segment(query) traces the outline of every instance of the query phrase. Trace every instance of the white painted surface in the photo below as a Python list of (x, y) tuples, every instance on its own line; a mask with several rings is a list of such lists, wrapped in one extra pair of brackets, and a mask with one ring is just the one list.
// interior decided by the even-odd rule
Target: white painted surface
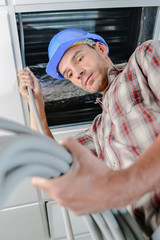
[[(158, 0), (154, 0), (154, 2), (151, 0), (140, 0), (142, 1), (136, 0), (117, 0), (98, 0), (99, 4), (101, 4), (105, 3), (110, 7), (115, 7), (120, 5), (121, 6), (126, 6), (130, 7), (135, 6), (140, 6), (144, 5), (147, 6), (151, 6), (160, 4), (160, 1)], [(14, 0), (14, 5), (24, 5), (35, 4), (39, 5), (44, 3), (44, 0)], [(83, 3), (84, 1), (87, 2), (92, 2), (93, 5), (97, 0), (63, 0), (58, 0), (60, 1), (54, 0), (46, 0), (45, 3), (45, 4), (63, 2), (63, 3), (67, 3), (72, 2), (72, 3), (81, 2)]]
[(54, 0), (45, 0), (47, 1), (39, 0), (14, 0), (15, 11), (18, 12), (27, 12), (44, 11), (61, 10), (82, 9), (87, 9), (110, 8), (129, 7), (133, 7), (154, 6), (160, 6), (160, 0), (153, 0), (155, 1), (149, 0), (140, 0), (142, 1), (136, 0), (108, 0), (85, 0), (87, 1), (81, 0), (58, 0), (60, 1)]
[[(65, 227), (62, 214), (61, 208), (54, 202), (48, 202), (47, 205), (48, 216), (50, 229), (51, 235), (51, 239), (54, 240), (62, 239), (66, 238), (66, 234)], [(74, 235), (75, 236), (77, 236), (76, 240), (77, 239), (83, 234), (84, 235), (82, 239), (85, 240), (85, 239), (89, 239), (91, 240), (91, 238), (89, 235), (87, 227), (83, 219), (83, 217), (78, 217), (69, 212), (71, 222)]]
[(6, 4), (6, 0), (0, 0), (0, 6), (5, 6)]
[(31, 186), (31, 180), (30, 178), (26, 178), (17, 185), (15, 187), (12, 191), (5, 203), (4, 208), (8, 208), (18, 206), (25, 204), (29, 204), (38, 201), (37, 193), (35, 188)]
[(0, 239), (3, 240), (48, 240), (48, 239), (44, 237), (43, 226), (43, 224), (38, 204), (34, 204), (30, 205), (27, 205), (21, 206), (11, 209), (6, 209), (0, 212)]
[(154, 29), (153, 39), (158, 40), (160, 40), (160, 7), (159, 7), (157, 12), (156, 21)]
[(69, 125), (64, 127), (56, 128), (51, 128), (51, 131), (56, 140), (57, 141), (58, 141), (64, 138), (71, 137), (69, 136), (73, 137), (77, 135), (79, 133), (86, 130), (89, 126), (90, 125), (89, 123), (87, 124), (83, 123), (85, 124), (79, 124), (72, 126)]
[(8, 16), (6, 13), (0, 13), (0, 66), (0, 117), (6, 118), (23, 124), (24, 120), (21, 102), (18, 90), (17, 77), (12, 46), (12, 42), (9, 29)]

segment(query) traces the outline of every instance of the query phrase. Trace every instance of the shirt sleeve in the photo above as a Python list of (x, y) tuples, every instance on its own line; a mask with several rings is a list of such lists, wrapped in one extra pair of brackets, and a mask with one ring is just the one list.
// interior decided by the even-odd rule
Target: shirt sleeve
[(141, 45), (141, 46), (137, 48), (136, 53), (135, 51), (137, 61), (147, 81), (150, 88), (156, 97), (159, 102), (160, 102), (160, 40), (150, 40), (145, 42)]
[(85, 145), (96, 157), (97, 155), (97, 154), (93, 138), (90, 131), (90, 128), (88, 128), (88, 129), (80, 133), (73, 137), (76, 139), (83, 145)]
[(100, 114), (96, 116), (92, 123), (87, 130), (84, 131), (76, 135), (74, 138), (76, 138), (81, 144), (86, 146), (94, 155), (98, 157), (98, 158), (103, 160), (103, 153), (100, 142), (99, 137), (100, 139), (99, 133), (101, 133), (101, 125), (103, 125), (102, 120), (102, 114)]

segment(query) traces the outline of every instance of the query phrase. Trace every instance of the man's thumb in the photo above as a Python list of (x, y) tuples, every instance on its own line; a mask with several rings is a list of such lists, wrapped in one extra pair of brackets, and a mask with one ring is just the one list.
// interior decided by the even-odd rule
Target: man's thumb
[(40, 189), (44, 189), (46, 185), (48, 179), (43, 178), (39, 177), (33, 177), (31, 182), (33, 186)]

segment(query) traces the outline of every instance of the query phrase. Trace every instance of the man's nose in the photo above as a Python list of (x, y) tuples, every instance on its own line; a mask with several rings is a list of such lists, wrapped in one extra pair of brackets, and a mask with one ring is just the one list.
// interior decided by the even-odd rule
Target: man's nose
[(82, 77), (84, 73), (84, 69), (82, 68), (76, 68), (75, 71), (75, 77), (80, 80), (81, 80), (81, 76)]

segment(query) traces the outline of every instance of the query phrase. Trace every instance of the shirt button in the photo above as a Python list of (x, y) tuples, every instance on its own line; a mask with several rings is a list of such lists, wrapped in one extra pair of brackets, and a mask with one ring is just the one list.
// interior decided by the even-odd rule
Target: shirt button
[(113, 164), (113, 168), (116, 169), (118, 168), (118, 165), (115, 161)]
[(108, 110), (106, 108), (105, 113), (108, 114)]

